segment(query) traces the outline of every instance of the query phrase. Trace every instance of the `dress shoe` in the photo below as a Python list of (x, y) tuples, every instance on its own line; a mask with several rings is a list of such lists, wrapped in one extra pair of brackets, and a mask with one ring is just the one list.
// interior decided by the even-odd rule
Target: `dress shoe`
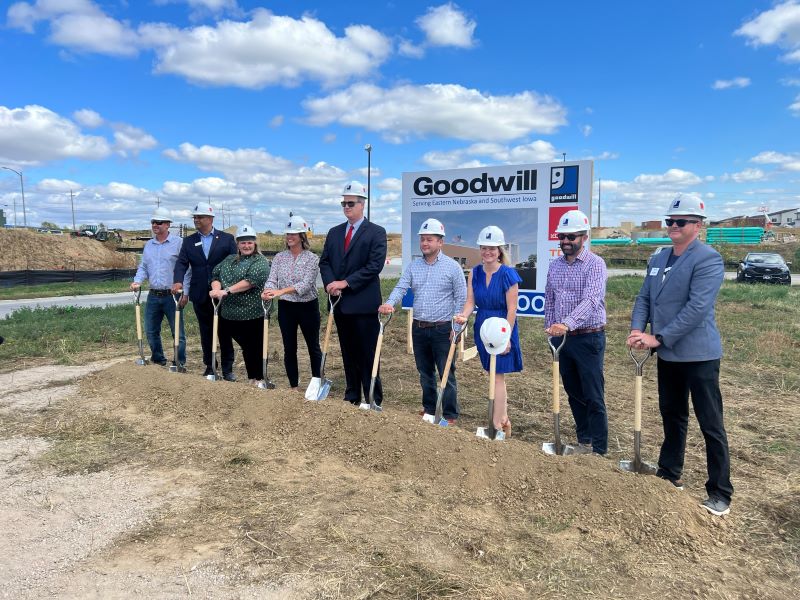
[(223, 378), (225, 381), (234, 382), (237, 380), (235, 376), (232, 372), (228, 372), (223, 374)]
[(213, 370), (211, 367), (206, 367), (204, 373), (203, 372), (203, 377), (206, 377), (210, 375), (214, 375)]

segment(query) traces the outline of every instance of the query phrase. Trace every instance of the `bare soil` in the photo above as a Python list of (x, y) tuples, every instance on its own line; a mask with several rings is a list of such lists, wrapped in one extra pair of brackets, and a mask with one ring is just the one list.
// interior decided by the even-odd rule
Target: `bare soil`
[(10, 271), (17, 270), (87, 270), (121, 268), (134, 268), (137, 264), (135, 255), (117, 252), (114, 245), (87, 238), (74, 238), (68, 235), (57, 236), (25, 230), (0, 230), (0, 270)]
[[(614, 447), (609, 458), (590, 456), (548, 457), (538, 448), (550, 438), (547, 395), (549, 361), (542, 352), (526, 363), (527, 377), (509, 377), (515, 435), (508, 443), (494, 443), (474, 438), (474, 426), (483, 419), (485, 376), (474, 361), (458, 365), (464, 416), (458, 427), (442, 429), (418, 421), (418, 391), (401, 326), (387, 335), (384, 377), (386, 408), (382, 414), (363, 412), (339, 400), (340, 388), (323, 403), (308, 403), (274, 374), (279, 390), (261, 391), (239, 383), (210, 382), (193, 373), (178, 376), (156, 366), (138, 367), (129, 360), (99, 371), (100, 363), (69, 374), (64, 369), (0, 375), (0, 530), (12, 532), (0, 539), (2, 593), (5, 597), (177, 596), (285, 598), (577, 598), (793, 598), (800, 571), (790, 526), (796, 526), (797, 470), (780, 457), (762, 452), (759, 437), (782, 437), (784, 424), (796, 418), (796, 397), (775, 392), (770, 412), (764, 410), (758, 390), (736, 395), (726, 388), (737, 494), (730, 517), (714, 518), (699, 510), (704, 469), (702, 442), (693, 426), (687, 452), (687, 490), (680, 493), (658, 479), (620, 472), (616, 460), (630, 457), (630, 375), (618, 365), (609, 365), (609, 401)], [(654, 452), (652, 376), (647, 378), (646, 448)], [(57, 389), (79, 376), (78, 391)], [(334, 353), (330, 368), (335, 379), (340, 369)]]

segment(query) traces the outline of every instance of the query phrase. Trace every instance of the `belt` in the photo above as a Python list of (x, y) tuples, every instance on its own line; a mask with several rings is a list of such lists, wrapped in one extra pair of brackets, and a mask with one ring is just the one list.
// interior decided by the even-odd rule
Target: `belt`
[(566, 332), (568, 336), (580, 335), (594, 333), (605, 332), (605, 326), (601, 326), (599, 327), (578, 329)]
[(429, 328), (436, 327), (442, 325), (449, 324), (451, 321), (440, 321), (438, 322), (422, 321), (414, 318), (413, 323), (414, 325), (420, 328)]
[(148, 293), (148, 294), (156, 296), (165, 296), (172, 295), (170, 289), (150, 289)]

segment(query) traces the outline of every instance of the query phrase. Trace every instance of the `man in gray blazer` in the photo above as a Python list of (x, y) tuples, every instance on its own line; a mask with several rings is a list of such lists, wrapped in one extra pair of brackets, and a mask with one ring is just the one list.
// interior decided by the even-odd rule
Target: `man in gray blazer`
[[(656, 253), (649, 262), (644, 282), (634, 304), (628, 346), (637, 349), (650, 349), (657, 353), (659, 406), (663, 421), (664, 439), (660, 453), (657, 474), (681, 490), (688, 417), (689, 394), (706, 444), (708, 479), (705, 486), (709, 497), (700, 505), (714, 515), (721, 516), (729, 513), (733, 489), (730, 479), (730, 460), (726, 433), (723, 420), (723, 406), (719, 383), (719, 372), (722, 349), (720, 335), (715, 322), (714, 305), (724, 277), (724, 264), (720, 254), (697, 239), (706, 216), (703, 202), (695, 198), (680, 196), (671, 202), (665, 220), (673, 248)], [(649, 322), (650, 334), (644, 332)]]

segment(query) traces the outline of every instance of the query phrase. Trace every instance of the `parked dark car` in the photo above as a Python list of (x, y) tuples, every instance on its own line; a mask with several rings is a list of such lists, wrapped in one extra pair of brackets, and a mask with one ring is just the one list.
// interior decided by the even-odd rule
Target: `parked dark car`
[(772, 253), (751, 252), (747, 254), (737, 269), (737, 281), (742, 282), (758, 282), (782, 284), (787, 285), (791, 285), (791, 277), (789, 267), (780, 254)]

